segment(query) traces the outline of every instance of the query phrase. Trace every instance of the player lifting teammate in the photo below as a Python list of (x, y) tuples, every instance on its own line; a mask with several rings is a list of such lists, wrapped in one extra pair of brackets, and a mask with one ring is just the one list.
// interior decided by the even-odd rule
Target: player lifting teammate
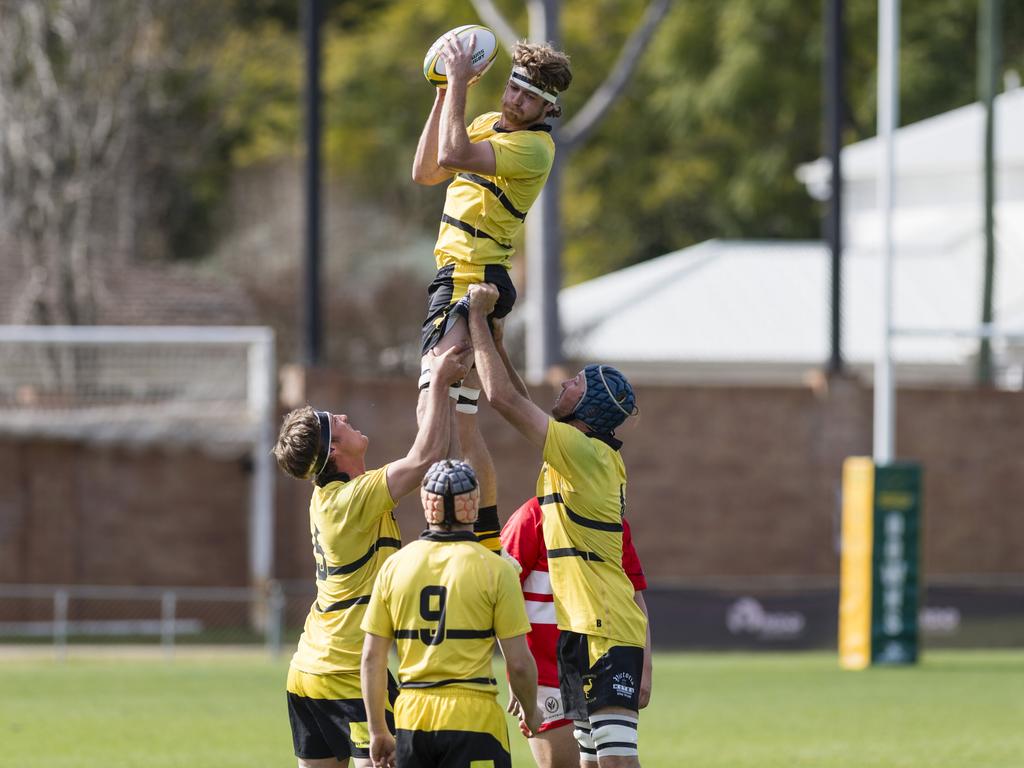
[(469, 288), (470, 324), (477, 369), (489, 402), (509, 423), (542, 450), (543, 464), (536, 489), (543, 511), (543, 528), (558, 627), (561, 631), (558, 652), (560, 687), (565, 713), (573, 719), (582, 760), (595, 757), (599, 768), (638, 768), (637, 735), (639, 700), (648, 618), (634, 600), (634, 589), (622, 566), (626, 473), (614, 430), (635, 411), (635, 397), (629, 382), (611, 366), (590, 365), (565, 382), (549, 416), (516, 389), (494, 344), (486, 320), (500, 295), (494, 286), (480, 283)]
[(357, 766), (369, 766), (369, 740), (360, 684), (360, 652), (363, 639), (360, 624), (375, 578), (386, 558), (402, 545), (393, 511), (398, 499), (416, 489), (425, 470), (446, 452), (450, 436), (448, 385), (462, 378), (468, 369), (454, 349), (428, 358), (435, 385), (429, 389), (419, 431), (407, 456), (367, 472), (364, 461), (369, 439), (350, 424), (347, 416), (318, 411), (308, 406), (293, 411), (285, 417), (273, 452), (282, 469), (296, 478), (313, 480), (314, 485), (309, 508), (309, 521), (316, 566), (317, 597), (311, 608), (288, 672), (287, 695), (294, 750), (301, 768), (344, 768), (352, 756)]
[[(543, 715), (543, 723), (529, 744), (538, 768), (579, 768), (581, 757), (577, 742), (573, 735), (573, 721), (566, 718), (559, 689), (557, 650), (560, 633), (557, 627), (548, 563), (548, 555), (543, 533), (543, 513), (538, 499), (534, 496), (509, 517), (501, 532), (502, 547), (521, 567), (520, 580), (532, 629), (526, 640), (538, 667), (538, 687), (537, 704)], [(622, 518), (623, 540), (622, 566), (634, 589), (634, 599), (643, 611), (648, 613), (642, 592), (647, 588), (647, 582), (632, 540), (628, 519)], [(638, 707), (643, 708), (649, 703), (652, 680), (650, 634), (648, 630)], [(594, 755), (584, 755), (584, 761), (596, 759)]]
[[(521, 701), (534, 702), (536, 694), (536, 668), (524, 638), (530, 627), (515, 572), (510, 564), (491, 555), (478, 541), (471, 528), (478, 514), (479, 488), (472, 468), (463, 462), (448, 460), (433, 465), (423, 479), (421, 498), (428, 529), (414, 542), (389, 559), (380, 571), (362, 627), (366, 633), (362, 663), (362, 679), (374, 767), (425, 768), (511, 767), (504, 713), (496, 702), (497, 689), (491, 666), (496, 637), (505, 659), (512, 691)], [(395, 703), (396, 739), (391, 736), (385, 718), (388, 654), (393, 641), (398, 643), (398, 674), (401, 690)], [(524, 727), (529, 733), (540, 725), (540, 713), (533, 704), (524, 714)]]
[[(517, 295), (508, 273), (514, 241), (521, 231), (526, 214), (541, 191), (551, 168), (555, 150), (547, 119), (559, 116), (558, 94), (570, 85), (572, 77), (567, 56), (546, 44), (518, 43), (513, 53), (513, 68), (502, 98), (500, 112), (483, 113), (467, 126), (465, 116), (467, 88), (475, 73), (471, 58), (472, 45), (462, 48), (450, 32), (441, 48), (448, 80), (447, 88), (439, 88), (417, 147), (411, 176), (418, 184), (433, 185), (450, 180), (434, 252), (438, 272), (430, 287), (427, 315), (422, 330), (422, 353), (469, 341), (463, 299), (470, 284), (486, 281), (498, 286), (499, 295), (490, 317), (500, 319), (510, 312)], [(478, 474), (481, 490), (481, 508), (476, 530), (486, 548), (496, 551), (500, 548), (496, 476), (492, 460), (476, 422), (479, 381), (473, 373), (460, 386), (452, 389), (458, 415), (451, 456), (464, 454)], [(422, 389), (430, 379), (426, 365), (419, 381)]]

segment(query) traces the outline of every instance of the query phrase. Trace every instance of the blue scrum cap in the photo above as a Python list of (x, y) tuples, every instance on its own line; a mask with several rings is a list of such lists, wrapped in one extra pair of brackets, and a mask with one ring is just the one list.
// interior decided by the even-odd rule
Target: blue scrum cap
[(597, 433), (610, 434), (630, 416), (635, 415), (637, 411), (635, 395), (631, 385), (623, 374), (614, 367), (607, 365), (589, 364), (584, 368), (586, 389), (571, 417), (581, 420)]

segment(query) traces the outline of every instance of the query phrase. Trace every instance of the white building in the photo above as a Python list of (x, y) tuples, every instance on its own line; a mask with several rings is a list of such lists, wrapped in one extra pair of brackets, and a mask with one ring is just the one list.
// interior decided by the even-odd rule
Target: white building
[[(647, 378), (777, 383), (798, 381), (824, 364), (829, 354), (829, 254), (822, 242), (711, 240), (561, 291), (560, 302), (566, 354), (577, 360), (606, 360)], [(975, 103), (899, 129), (895, 136), (896, 164), (894, 294), (893, 323), (896, 329), (923, 331), (975, 329), (980, 322), (984, 268), (983, 192), (983, 106)], [(880, 142), (872, 138), (842, 149), (844, 222), (842, 350), (847, 365), (869, 376), (880, 337), (880, 267), (881, 221), (875, 202)], [(996, 258), (994, 313), (996, 326), (1017, 332), (1015, 339), (992, 342), (998, 374), (1004, 386), (1020, 388), (1024, 363), (1024, 205), (1024, 88), (1017, 88), (996, 98)], [(898, 381), (968, 382), (973, 379), (979, 342), (967, 336), (933, 335), (897, 335), (892, 343)], [(797, 175), (816, 197), (827, 195), (829, 164), (826, 158), (798, 168)]]

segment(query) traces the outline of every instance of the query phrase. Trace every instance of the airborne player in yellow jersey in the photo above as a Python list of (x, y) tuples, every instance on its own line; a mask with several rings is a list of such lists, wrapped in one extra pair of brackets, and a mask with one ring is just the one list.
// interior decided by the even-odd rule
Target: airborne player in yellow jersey
[[(513, 52), (513, 67), (502, 97), (500, 112), (485, 113), (466, 125), (466, 95), (475, 74), (471, 58), (472, 44), (463, 50), (450, 33), (441, 50), (447, 74), (447, 88), (440, 87), (418, 143), (412, 171), (413, 181), (425, 185), (449, 183), (434, 253), (438, 273), (428, 289), (430, 297), (422, 332), (422, 354), (454, 344), (468, 345), (464, 297), (470, 284), (486, 281), (497, 285), (501, 293), (491, 316), (499, 319), (510, 313), (517, 294), (508, 274), (514, 242), (522, 229), (526, 215), (545, 184), (556, 152), (547, 119), (561, 115), (557, 96), (569, 86), (572, 78), (567, 55), (543, 43), (518, 43)], [(484, 546), (494, 551), (500, 550), (496, 476), (493, 463), (476, 421), (479, 381), (473, 373), (458, 387), (453, 387), (452, 396), (457, 402), (457, 435), (450, 456), (465, 456), (477, 472), (481, 489), (480, 516), (476, 529)], [(430, 378), (426, 369), (420, 379), (421, 389)]]
[(362, 639), (361, 622), (374, 580), (384, 561), (402, 545), (393, 511), (398, 499), (415, 489), (429, 464), (444, 455), (450, 438), (449, 385), (465, 375), (467, 368), (458, 357), (460, 350), (456, 348), (429, 358), (435, 383), (430, 387), (425, 414), (414, 443), (407, 455), (378, 469), (364, 469), (368, 438), (350, 424), (346, 415), (317, 411), (308, 406), (293, 411), (285, 417), (273, 452), (283, 470), (294, 477), (315, 482), (308, 513), (316, 566), (317, 598), (311, 608), (288, 672), (287, 695), (294, 750), (300, 768), (344, 768), (352, 756), (356, 766), (369, 766), (369, 741), (359, 676)]
[(647, 618), (634, 599), (634, 588), (622, 568), (623, 518), (625, 510), (626, 471), (613, 430), (636, 411), (635, 395), (627, 379), (611, 366), (589, 365), (563, 384), (550, 416), (517, 390), (494, 343), (486, 319), (499, 295), (492, 285), (478, 284), (469, 288), (470, 326), (477, 367), (489, 403), (544, 454), (536, 492), (543, 510), (543, 530), (558, 628), (561, 632), (558, 650), (560, 688), (566, 717), (573, 717), (582, 763), (607, 768), (638, 768), (637, 729)]
[[(421, 498), (428, 527), (417, 542), (411, 543), (385, 563), (375, 584), (362, 626), (367, 634), (363, 648), (362, 681), (371, 739), (371, 757), (375, 768), (425, 768), (511, 768), (505, 715), (496, 701), (497, 688), (491, 667), (495, 638), (504, 655), (511, 689), (518, 700), (531, 703), (522, 718), (525, 731), (532, 734), (541, 724), (541, 714), (536, 705), (536, 667), (525, 640), (530, 626), (516, 573), (510, 564), (494, 556), (479, 543), (471, 528), (478, 512), (479, 490), (473, 469), (465, 462), (448, 460), (434, 464), (423, 479)], [(388, 653), (394, 640), (398, 643), (400, 693), (394, 706), (397, 737), (392, 737), (385, 719)]]

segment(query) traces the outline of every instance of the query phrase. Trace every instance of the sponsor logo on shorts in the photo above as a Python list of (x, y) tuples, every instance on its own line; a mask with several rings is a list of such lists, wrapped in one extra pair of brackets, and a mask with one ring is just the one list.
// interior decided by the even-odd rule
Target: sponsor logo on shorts
[(635, 681), (628, 672), (621, 672), (613, 676), (612, 688), (617, 695), (626, 698), (630, 699), (634, 696), (636, 687)]
[(594, 683), (593, 676), (588, 676), (584, 678), (583, 686), (583, 690), (585, 699), (590, 700), (592, 697), (592, 690)]
[(538, 686), (538, 692), (537, 703), (542, 712), (544, 723), (550, 723), (564, 718), (564, 713), (560, 693), (558, 688), (546, 686)]

